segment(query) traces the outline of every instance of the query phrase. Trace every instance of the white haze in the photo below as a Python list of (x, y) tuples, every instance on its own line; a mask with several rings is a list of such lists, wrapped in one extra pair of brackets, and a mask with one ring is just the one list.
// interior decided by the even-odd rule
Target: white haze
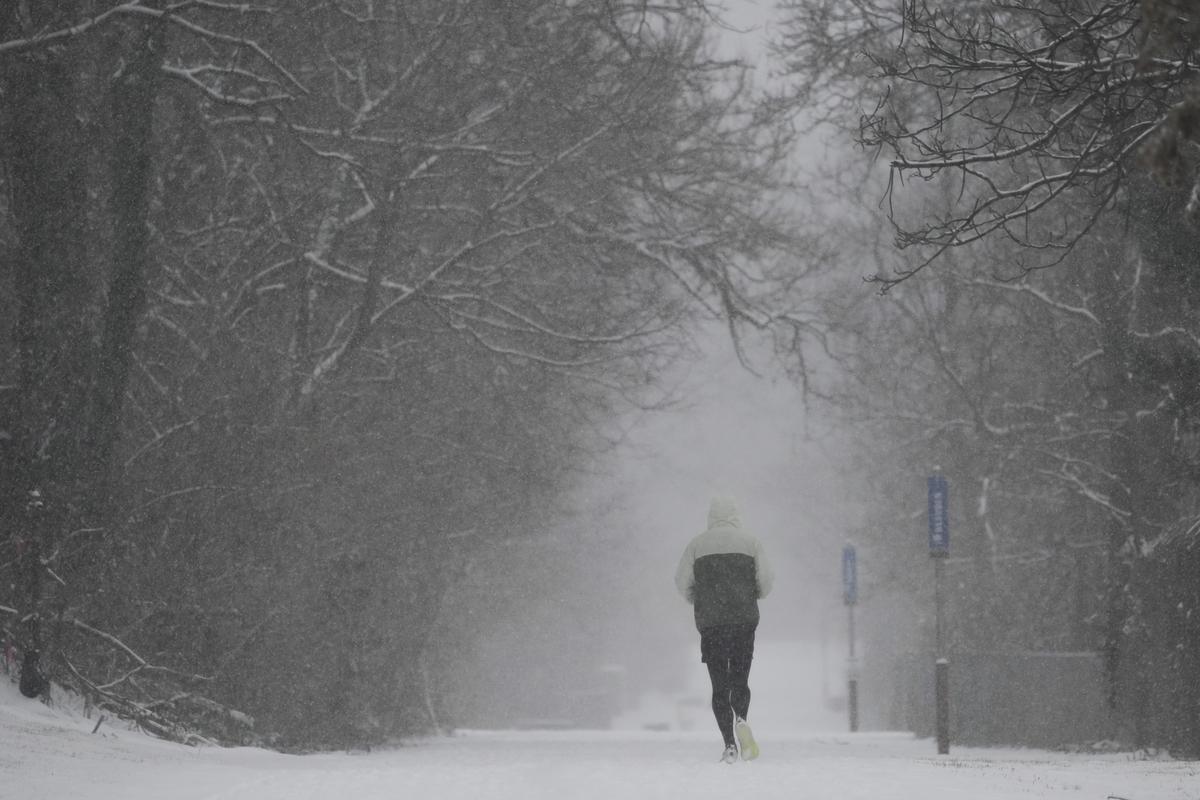
[[(678, 559), (688, 540), (704, 528), (709, 500), (715, 492), (735, 495), (747, 526), (762, 539), (777, 573), (775, 591), (764, 602), (751, 684), (754, 695), (751, 718), (773, 727), (809, 730), (846, 725), (829, 701), (843, 694), (847, 613), (841, 604), (840, 550), (855, 522), (856, 505), (839, 473), (837, 442), (807, 411), (800, 387), (784, 378), (757, 376), (738, 363), (727, 329), (718, 323), (701, 336), (701, 357), (662, 379), (678, 402), (672, 409), (630, 414), (615, 426), (624, 437), (567, 502), (576, 519), (553, 534), (561, 540), (556, 561), (531, 546), (532, 559), (546, 558), (543, 574), (534, 569), (526, 610), (493, 626), (466, 681), (481, 698), (462, 722), (501, 725), (554, 719), (572, 703), (547, 697), (582, 693), (617, 676), (623, 698), (616, 726), (695, 724), (716, 734), (707, 705), (707, 675), (698, 657), (698, 638), (689, 607), (677, 594), (672, 580)], [(764, 49), (774, 3), (743, 0), (724, 4), (721, 54), (756, 65), (756, 81), (770, 80)], [(693, 720), (681, 720), (680, 702), (691, 702)]]
[(843, 695), (846, 620), (841, 600), (840, 550), (855, 521), (855, 504), (839, 474), (836, 443), (808, 416), (800, 389), (789, 381), (758, 377), (739, 364), (725, 329), (716, 325), (703, 340), (703, 358), (680, 366), (666, 381), (678, 402), (672, 409), (629, 414), (618, 427), (623, 438), (563, 502), (573, 512), (558, 527), (479, 567), (496, 583), (520, 581), (518, 604), (508, 607), (460, 609), (459, 614), (488, 615), (470, 664), (459, 664), (460, 684), (473, 695), (451, 711), (452, 723), (467, 727), (554, 723), (604, 726), (606, 718), (580, 718), (581, 696), (608, 688), (620, 695), (615, 726), (713, 727), (707, 704), (707, 674), (698, 657), (698, 638), (690, 607), (675, 590), (674, 573), (685, 544), (705, 527), (709, 500), (718, 492), (736, 496), (746, 525), (760, 537), (777, 574), (774, 592), (763, 601), (751, 685), (754, 695), (751, 717), (785, 730), (845, 728), (841, 714), (831, 717), (829, 700)]
[[(693, 676), (706, 677), (699, 662), (691, 609), (678, 595), (671, 579), (680, 554), (689, 539), (705, 527), (709, 499), (716, 493), (731, 493), (738, 499), (746, 526), (761, 538), (777, 574), (775, 591), (762, 603), (756, 675), (772, 668), (765, 659), (773, 643), (820, 642), (822, 627), (826, 630), (826, 650), (835, 651), (833, 641), (842, 642), (839, 558), (847, 512), (836, 467), (826, 450), (831, 445), (814, 438), (799, 388), (787, 382), (758, 378), (739, 365), (728, 341), (714, 337), (707, 358), (690, 366), (683, 388), (691, 406), (674, 413), (645, 415), (631, 431), (626, 452), (616, 454), (629, 498), (630, 546), (643, 555), (637, 593), (646, 598), (648, 614), (661, 607), (666, 613), (654, 614), (654, 622), (664, 627), (662, 638), (672, 648), (685, 647)], [(820, 673), (809, 666), (792, 665), (798, 675)], [(644, 623), (630, 619), (631, 631)]]
[[(624, 545), (635, 555), (624, 591), (638, 601), (625, 603), (613, 657), (632, 677), (634, 693), (659, 686), (703, 701), (696, 719), (698, 729), (716, 728), (707, 709), (708, 678), (698, 654), (698, 638), (689, 607), (677, 594), (671, 578), (686, 541), (705, 527), (708, 502), (714, 493), (731, 493), (738, 499), (746, 526), (761, 538), (778, 575), (774, 592), (763, 603), (751, 684), (754, 695), (751, 718), (771, 728), (811, 730), (846, 724), (827, 701), (843, 693), (847, 625), (841, 600), (840, 551), (857, 512), (840, 474), (837, 442), (818, 419), (809, 418), (801, 389), (787, 379), (756, 376), (739, 363), (726, 329), (718, 325), (704, 338), (703, 358), (680, 368), (680, 409), (645, 414), (629, 423), (626, 445), (613, 454), (608, 466), (627, 505), (610, 511), (610, 524), (624, 531)], [(774, 0), (731, 0), (723, 4), (719, 46), (723, 54), (754, 66), (758, 83), (772, 80), (765, 46), (775, 14)]]

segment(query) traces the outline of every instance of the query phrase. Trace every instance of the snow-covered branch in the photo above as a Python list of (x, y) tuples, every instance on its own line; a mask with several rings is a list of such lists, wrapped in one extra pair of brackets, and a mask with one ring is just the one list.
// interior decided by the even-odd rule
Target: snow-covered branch
[(971, 285), (983, 286), (1003, 291), (1022, 294), (1033, 297), (1046, 306), (1069, 316), (1077, 317), (1094, 325), (1100, 325), (1098, 318), (1086, 307), (1072, 305), (1052, 298), (1048, 292), (1026, 281), (1022, 281), (1014, 283), (980, 279), (972, 279)]

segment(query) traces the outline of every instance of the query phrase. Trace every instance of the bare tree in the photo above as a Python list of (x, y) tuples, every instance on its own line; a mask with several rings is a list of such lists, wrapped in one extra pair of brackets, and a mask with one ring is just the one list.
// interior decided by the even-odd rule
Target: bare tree
[[(952, 570), (962, 576), (951, 640), (965, 649), (1078, 650), (1103, 654), (1110, 700), (1127, 741), (1181, 747), (1195, 732), (1181, 725), (1173, 709), (1191, 702), (1190, 683), (1165, 663), (1191, 663), (1194, 638), (1174, 615), (1192, 607), (1190, 584), (1173, 582), (1157, 548), (1178, 552), (1198, 507), (1195, 474), (1196, 352), (1193, 281), (1195, 234), (1177, 222), (1183, 198), (1164, 195), (1145, 179), (1129, 184), (1137, 196), (1125, 217), (1116, 215), (1068, 254), (1060, 269), (997, 281), (990, 265), (1007, 257), (1005, 248), (994, 245), (979, 264), (957, 252), (953, 267), (896, 287), (867, 312), (843, 300), (835, 351), (851, 378), (833, 398), (857, 429), (866, 429), (862, 468), (883, 497), (861, 538), (893, 553), (880, 589), (918, 597), (923, 587), (910, 585), (912, 544), (899, 545), (890, 532), (910, 525), (920, 494), (911, 477), (938, 465), (956, 478), (959, 541)], [(1164, 662), (1164, 648), (1179, 654)]]
[[(379, 737), (427, 716), (401, 699), (372, 721), (369, 687), (387, 685), (397, 698), (413, 696), (437, 612), (473, 547), (492, 532), (546, 527), (523, 509), (550, 502), (576, 467), (606, 443), (602, 424), (618, 408), (658, 402), (658, 371), (687, 348), (696, 318), (724, 317), (733, 331), (760, 330), (787, 348), (813, 328), (795, 308), (796, 279), (779, 268), (791, 240), (768, 198), (785, 183), (779, 168), (789, 134), (780, 117), (753, 104), (736, 65), (709, 56), (705, 30), (712, 20), (701, 3), (497, 3), (479, 0), (327, 4), (121, 3), (63, 5), (0, 35), (7, 80), (62, 77), (60, 104), (36, 98), (28, 132), (6, 117), (6, 246), (39, 240), (74, 251), (41, 274), (23, 252), (10, 279), (17, 295), (33, 298), (17, 330), (41, 332), (33, 351), (3, 339), (0, 430), (15, 431), (13, 454), (50, 454), (39, 442), (80, 442), (49, 461), (75, 484), (4, 481), (7, 518), (22, 532), (8, 547), (27, 588), (4, 605), (21, 619), (53, 619), (54, 675), (162, 733), (181, 735), (172, 719), (204, 720), (223, 737), (245, 736), (244, 707), (278, 730), (317, 743)], [(68, 214), (58, 239), (14, 201), (21, 191)], [(22, 279), (71, 272), (80, 295), (47, 317), (56, 288)], [(10, 169), (30, 146), (61, 179), (38, 185)], [(59, 340), (77, 342), (81, 368), (57, 361)], [(304, 722), (325, 698), (335, 703), (320, 731)], [(32, 135), (59, 116), (68, 124), (42, 140)]]
[[(787, 4), (793, 18), (780, 46), (798, 80), (817, 84), (806, 93), (832, 92), (835, 107), (862, 115), (857, 140), (888, 158), (890, 177), (886, 195), (899, 246), (916, 250), (914, 259), (880, 282), (885, 288), (911, 275), (954, 248), (968, 246), (993, 236), (1021, 244), (1011, 269), (1024, 271), (1058, 263), (1119, 197), (1142, 155), (1165, 177), (1189, 173), (1180, 143), (1188, 140), (1195, 42), (1189, 25), (1171, 25), (1171, 37), (1143, 23), (1138, 3), (1131, 0), (1072, 3), (1032, 0), (1010, 3), (867, 2), (842, 5), (802, 2)], [(913, 206), (899, 197), (900, 186), (931, 181), (945, 184), (959, 199), (948, 211), (907, 214)], [(866, 74), (829, 56), (845, 51), (861, 54), (873, 68)], [(1160, 21), (1168, 4), (1144, 4)]]

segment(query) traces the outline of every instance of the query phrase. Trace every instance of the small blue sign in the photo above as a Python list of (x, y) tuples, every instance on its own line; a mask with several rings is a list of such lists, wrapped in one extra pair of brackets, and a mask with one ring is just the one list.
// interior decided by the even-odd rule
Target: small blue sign
[(928, 509), (929, 531), (929, 549), (932, 556), (943, 557), (949, 555), (950, 535), (948, 520), (948, 484), (945, 477), (941, 475), (933, 475), (928, 478)]
[(857, 596), (856, 553), (854, 546), (848, 545), (843, 548), (842, 567), (844, 604), (848, 606), (856, 605)]

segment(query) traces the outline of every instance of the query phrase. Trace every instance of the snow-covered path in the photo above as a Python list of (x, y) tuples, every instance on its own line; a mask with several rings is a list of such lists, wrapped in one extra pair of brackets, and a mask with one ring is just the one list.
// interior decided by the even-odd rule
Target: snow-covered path
[(7, 696), (0, 703), (0, 798), (31, 800), (316, 800), (386, 800), (564, 799), (713, 798), (879, 800), (998, 800), (1012, 798), (1072, 798), (1102, 800), (1113, 796), (1135, 800), (1200, 800), (1200, 763), (1137, 761), (1121, 755), (1090, 757), (1032, 751), (958, 749), (949, 757), (936, 757), (931, 742), (897, 734), (820, 735), (759, 732), (765, 755), (755, 763), (718, 764), (719, 745), (710, 734), (615, 732), (574, 733), (474, 732), (374, 753), (291, 756), (251, 749), (187, 748), (104, 726), (93, 736), (90, 722)]

